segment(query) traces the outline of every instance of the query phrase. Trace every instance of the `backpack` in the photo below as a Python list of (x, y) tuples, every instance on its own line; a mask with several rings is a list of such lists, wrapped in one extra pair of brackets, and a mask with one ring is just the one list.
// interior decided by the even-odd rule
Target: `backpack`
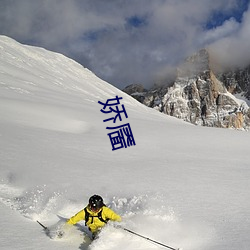
[(90, 215), (91, 214), (87, 211), (87, 207), (84, 208), (85, 214), (85, 226), (87, 226), (87, 223), (91, 217), (92, 220), (90, 224), (94, 223), (93, 222), (94, 217), (96, 217), (101, 221), (105, 223), (106, 223), (110, 220), (109, 219), (105, 220), (103, 219), (102, 214), (102, 208), (101, 211), (96, 215), (98, 216), (94, 216)]

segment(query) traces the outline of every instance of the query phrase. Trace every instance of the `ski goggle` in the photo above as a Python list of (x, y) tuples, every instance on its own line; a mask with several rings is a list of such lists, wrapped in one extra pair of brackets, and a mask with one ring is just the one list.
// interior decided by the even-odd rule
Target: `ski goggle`
[(95, 212), (101, 209), (97, 206), (95, 205), (91, 205), (89, 206), (91, 210)]

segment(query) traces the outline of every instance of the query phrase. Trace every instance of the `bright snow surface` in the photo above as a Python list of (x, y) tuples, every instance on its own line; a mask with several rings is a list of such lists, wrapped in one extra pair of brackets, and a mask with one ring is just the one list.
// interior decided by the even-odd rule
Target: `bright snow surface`
[[(193, 126), (143, 106), (124, 93), (100, 79), (87, 69), (62, 55), (39, 48), (22, 45), (7, 37), (0, 36), (0, 199), (1, 222), (0, 249), (79, 249), (102, 250), (107, 249), (134, 250), (139, 249), (148, 250), (165, 248), (110, 225), (103, 229), (98, 239), (92, 243), (84, 235), (84, 223), (69, 228), (62, 239), (50, 239), (36, 222), (37, 219), (53, 229), (55, 224), (59, 221), (58, 215), (67, 218), (75, 214), (87, 204), (89, 196), (96, 194), (102, 195), (106, 204), (123, 217), (122, 226), (157, 241), (175, 248), (179, 247), (185, 250), (225, 250), (250, 250), (250, 161), (249, 150), (250, 136), (249, 132)], [(136, 145), (113, 151), (106, 127), (112, 125), (112, 121), (103, 122), (110, 114), (100, 113), (102, 107), (97, 101), (105, 101), (116, 96), (124, 98), (120, 101), (126, 108), (128, 119), (121, 113), (122, 119), (118, 124), (130, 123)]]

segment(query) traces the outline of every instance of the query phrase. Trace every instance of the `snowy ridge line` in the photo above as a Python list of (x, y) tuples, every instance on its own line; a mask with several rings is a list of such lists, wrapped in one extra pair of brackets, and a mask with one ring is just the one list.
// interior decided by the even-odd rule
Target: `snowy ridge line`
[[(0, 60), (1, 80), (0, 87), (2, 84), (6, 93), (21, 94), (22, 98), (30, 100), (30, 95), (34, 98), (47, 102), (50, 98), (49, 98), (53, 93), (53, 99), (58, 98), (67, 102), (67, 97), (69, 93), (76, 98), (79, 103), (83, 103), (86, 97), (96, 101), (100, 99), (104, 100), (112, 97), (119, 93), (119, 95), (126, 96), (124, 100), (125, 104), (134, 108), (136, 106), (145, 109), (145, 106), (139, 103), (133, 98), (127, 95), (110, 84), (99, 78), (92, 72), (75, 61), (59, 53), (52, 52), (43, 48), (23, 45), (12, 39), (4, 36), (0, 36), (0, 48), (2, 48), (0, 55)], [(92, 84), (94, 79), (96, 84)], [(12, 75), (12, 77), (8, 77), (8, 75)]]

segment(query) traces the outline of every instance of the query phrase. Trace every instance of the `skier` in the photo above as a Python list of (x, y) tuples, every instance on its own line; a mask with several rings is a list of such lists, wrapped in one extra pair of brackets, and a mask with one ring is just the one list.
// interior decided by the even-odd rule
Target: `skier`
[(92, 238), (94, 239), (97, 235), (101, 228), (104, 227), (106, 223), (110, 220), (119, 222), (121, 221), (121, 217), (109, 208), (105, 206), (105, 205), (101, 196), (98, 195), (94, 195), (89, 198), (89, 203), (86, 207), (70, 218), (67, 222), (67, 224), (71, 225), (75, 224), (81, 220), (85, 220), (85, 224), (89, 229), (92, 233)]

